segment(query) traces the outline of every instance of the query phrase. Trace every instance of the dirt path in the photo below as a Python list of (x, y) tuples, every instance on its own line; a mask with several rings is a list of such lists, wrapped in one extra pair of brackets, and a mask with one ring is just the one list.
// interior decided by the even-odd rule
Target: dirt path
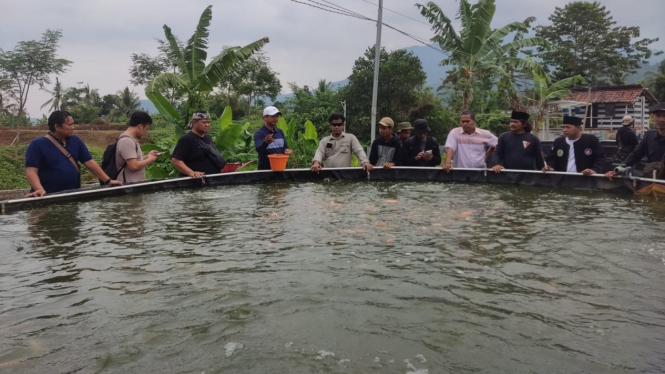
[[(116, 130), (95, 130), (75, 129), (74, 134), (81, 138), (88, 147), (106, 148), (108, 145), (113, 143), (117, 139), (119, 135), (123, 133), (127, 126), (121, 128)], [(27, 145), (34, 139), (48, 133), (48, 129), (20, 129), (19, 145)], [(10, 146), (16, 135), (16, 130), (14, 129), (0, 128), (0, 146)]]

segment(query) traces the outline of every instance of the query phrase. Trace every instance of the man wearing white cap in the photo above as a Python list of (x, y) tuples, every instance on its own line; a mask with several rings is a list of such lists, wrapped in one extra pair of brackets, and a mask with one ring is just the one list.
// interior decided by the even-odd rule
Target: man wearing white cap
[(628, 115), (622, 118), (622, 128), (618, 129), (616, 135), (616, 142), (618, 149), (615, 157), (615, 161), (619, 162), (623, 162), (627, 157), (635, 148), (639, 143), (637, 137), (635, 133), (632, 129), (634, 123), (634, 119)]
[(253, 137), (256, 150), (259, 156), (258, 170), (270, 170), (270, 166), (268, 154), (283, 154), (290, 155), (292, 152), (288, 147), (284, 132), (280, 129), (276, 127), (281, 112), (274, 106), (267, 106), (263, 112), (264, 126), (255, 132)]

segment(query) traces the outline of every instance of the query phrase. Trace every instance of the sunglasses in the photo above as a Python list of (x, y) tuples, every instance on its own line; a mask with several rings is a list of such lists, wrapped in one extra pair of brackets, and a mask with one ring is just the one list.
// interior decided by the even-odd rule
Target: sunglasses
[(335, 127), (339, 127), (344, 126), (344, 123), (330, 123), (331, 126)]

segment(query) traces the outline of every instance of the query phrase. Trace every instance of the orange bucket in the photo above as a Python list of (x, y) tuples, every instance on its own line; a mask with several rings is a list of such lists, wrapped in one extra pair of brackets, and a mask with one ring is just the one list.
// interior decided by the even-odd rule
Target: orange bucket
[(276, 171), (284, 171), (286, 168), (287, 163), (289, 156), (290, 155), (280, 154), (269, 154), (268, 156), (271, 168), (271, 170)]

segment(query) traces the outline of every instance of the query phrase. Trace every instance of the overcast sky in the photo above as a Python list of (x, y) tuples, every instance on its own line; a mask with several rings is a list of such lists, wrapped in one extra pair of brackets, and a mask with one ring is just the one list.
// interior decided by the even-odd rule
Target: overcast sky
[[(209, 56), (217, 54), (223, 45), (244, 45), (266, 36), (272, 41), (264, 48), (284, 86), (283, 92), (288, 92), (287, 82), (315, 85), (320, 78), (330, 81), (344, 80), (350, 74), (353, 63), (375, 40), (375, 23), (330, 13), (287, 0), (140, 0), (0, 0), (0, 48), (12, 49), (18, 41), (38, 39), (46, 29), (62, 29), (59, 56), (73, 61), (71, 68), (59, 78), (65, 86), (75, 86), (79, 82), (89, 83), (92, 88), (98, 88), (101, 95), (116, 92), (129, 85), (143, 100), (143, 87), (132, 87), (129, 81), (130, 56), (134, 53), (157, 54), (154, 38), (164, 38), (162, 25), (166, 24), (184, 41), (193, 33), (201, 13), (207, 5), (213, 4), (213, 19), (210, 29)], [(665, 0), (603, 0), (602, 4), (608, 8), (619, 25), (640, 26), (642, 37), (660, 37), (660, 41), (652, 45), (652, 49), (665, 50), (665, 33), (662, 18), (665, 11)], [(569, 0), (497, 0), (497, 9), (492, 26), (497, 27), (532, 16), (537, 17), (536, 24), (549, 24), (548, 18), (557, 6), (564, 6)], [(383, 22), (414, 35), (428, 39), (432, 36), (429, 26), (385, 10)], [(378, 0), (329, 0), (373, 19), (376, 15)], [(382, 45), (391, 50), (416, 45), (415, 41), (384, 27)], [(384, 7), (424, 22), (411, 0), (384, 0)], [(28, 109), (32, 117), (40, 117), (43, 112), (40, 107), (50, 96), (34, 87), (29, 98)], [(459, 3), (454, 0), (435, 0), (451, 19), (455, 16)]]

